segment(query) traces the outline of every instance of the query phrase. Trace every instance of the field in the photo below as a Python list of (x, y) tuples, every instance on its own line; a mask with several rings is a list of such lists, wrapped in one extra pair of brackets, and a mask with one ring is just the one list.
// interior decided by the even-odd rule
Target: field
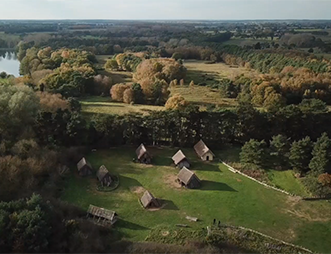
[(114, 114), (123, 115), (131, 113), (138, 113), (147, 114), (151, 111), (155, 111), (164, 110), (165, 108), (160, 106), (146, 105), (134, 105), (115, 102), (112, 102), (110, 97), (105, 97), (94, 96), (86, 98), (80, 100), (82, 107), (82, 112), (88, 114)]
[[(154, 148), (150, 151), (154, 156), (154, 165), (143, 165), (132, 162), (134, 155), (134, 148), (128, 147), (122, 147), (90, 153), (87, 158), (95, 169), (103, 164), (113, 173), (120, 175), (120, 187), (113, 192), (103, 193), (96, 191), (97, 182), (95, 177), (81, 178), (74, 173), (66, 179), (65, 186), (62, 199), (86, 209), (91, 204), (116, 211), (120, 215), (120, 220), (116, 225), (120, 235), (125, 239), (136, 241), (143, 241), (149, 234), (151, 229), (161, 226), (173, 226), (177, 224), (187, 224), (193, 229), (200, 229), (212, 223), (213, 219), (219, 220), (223, 223), (247, 227), (260, 231), (274, 237), (306, 247), (318, 252), (328, 252), (331, 248), (331, 218), (330, 213), (331, 203), (324, 201), (301, 201), (297, 199), (264, 187), (248, 179), (233, 173), (220, 163), (204, 163), (198, 160), (192, 149), (184, 149), (184, 152), (192, 162), (194, 171), (202, 181), (202, 188), (197, 190), (191, 190), (180, 188), (175, 182), (178, 171), (172, 165), (171, 157), (177, 149), (159, 148)], [(138, 201), (145, 189), (151, 191), (157, 198), (162, 199), (163, 206), (161, 210), (153, 211), (144, 210)], [(185, 219), (186, 215), (200, 218), (198, 222), (190, 222)], [(226, 153), (221, 152), (215, 152), (219, 157), (225, 157)]]

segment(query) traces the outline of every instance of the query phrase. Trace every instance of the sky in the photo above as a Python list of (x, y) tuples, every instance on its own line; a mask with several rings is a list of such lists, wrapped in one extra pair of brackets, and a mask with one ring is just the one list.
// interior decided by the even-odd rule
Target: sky
[(127, 20), (170, 19), (236, 20), (249, 19), (331, 19), (331, 0), (0, 0), (1, 7), (0, 20), (3, 19), (125, 19)]

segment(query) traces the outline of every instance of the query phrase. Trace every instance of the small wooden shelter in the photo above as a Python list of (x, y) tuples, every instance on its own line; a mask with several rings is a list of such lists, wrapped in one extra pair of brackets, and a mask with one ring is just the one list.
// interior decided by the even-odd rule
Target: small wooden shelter
[(140, 163), (149, 164), (151, 164), (152, 158), (152, 157), (144, 145), (145, 144), (141, 144), (136, 150), (136, 152), (137, 158)]
[(175, 165), (179, 168), (182, 169), (183, 167), (190, 168), (190, 164), (188, 160), (184, 154), (180, 149), (172, 158), (172, 161), (173, 159)]
[(201, 159), (201, 160), (206, 161), (213, 161), (215, 156), (213, 152), (209, 149), (203, 141), (204, 140), (200, 140), (194, 147), (194, 149), (197, 154)]
[(145, 191), (145, 192), (141, 199), (140, 198), (141, 203), (144, 208), (156, 208), (160, 207), (160, 203), (159, 202), (149, 191)]
[(116, 212), (102, 208), (91, 205), (90, 205), (87, 212), (87, 217), (91, 217), (95, 220), (92, 220), (97, 224), (99, 224), (105, 226), (113, 225), (118, 219), (118, 214), (117, 216)]
[(105, 166), (103, 165), (102, 165), (97, 172), (97, 177), (100, 182), (102, 186), (107, 186), (109, 187), (113, 181), (112, 177), (110, 176), (109, 172)]
[(178, 177), (178, 179), (181, 184), (186, 187), (191, 189), (198, 188), (200, 187), (201, 183), (200, 179), (196, 176), (194, 172), (191, 171), (185, 167), (179, 172)]
[(78, 171), (80, 176), (87, 176), (92, 174), (92, 167), (90, 163), (86, 161), (87, 160), (83, 157), (78, 163), (77, 165)]

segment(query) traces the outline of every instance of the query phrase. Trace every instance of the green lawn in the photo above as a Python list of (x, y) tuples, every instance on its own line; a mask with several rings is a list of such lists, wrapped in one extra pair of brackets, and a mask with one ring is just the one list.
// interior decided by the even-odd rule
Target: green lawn
[(82, 107), (82, 112), (88, 114), (115, 114), (122, 115), (132, 113), (138, 113), (147, 114), (152, 111), (164, 110), (165, 108), (160, 106), (144, 105), (134, 105), (116, 102), (112, 102), (110, 97), (91, 96), (91, 97), (84, 98), (80, 100)]
[[(160, 225), (171, 226), (178, 224), (187, 224), (194, 229), (200, 229), (211, 224), (214, 218), (224, 223), (252, 228), (277, 238), (307, 247), (320, 252), (328, 252), (331, 248), (331, 244), (329, 240), (331, 236), (331, 217), (330, 212), (331, 204), (325, 201), (317, 201), (313, 202), (301, 201), (262, 186), (246, 178), (231, 172), (224, 166), (218, 163), (204, 163), (198, 160), (192, 149), (183, 149), (185, 153), (193, 163), (193, 169), (202, 181), (202, 188), (197, 190), (190, 190), (177, 187), (175, 181), (178, 170), (172, 166), (171, 156), (175, 153), (177, 149), (152, 149), (151, 151), (154, 156), (154, 165), (150, 166), (132, 163), (135, 148), (127, 147), (99, 151), (86, 156), (94, 168), (98, 168), (103, 164), (112, 172), (120, 175), (120, 186), (114, 192), (102, 193), (96, 191), (97, 183), (95, 177), (81, 178), (75, 174), (68, 177), (62, 199), (86, 209), (91, 204), (109, 209), (116, 210), (121, 219), (115, 226), (123, 238), (135, 241), (143, 241), (149, 234), (150, 230)], [(156, 197), (163, 200), (164, 207), (157, 211), (147, 211), (142, 208), (138, 200), (142, 195), (144, 189), (151, 191)], [(190, 222), (185, 219), (187, 215), (199, 218), (200, 222)], [(222, 153), (216, 152), (219, 157)]]
[(273, 170), (268, 170), (267, 173), (269, 178), (271, 182), (277, 186), (277, 187), (285, 190), (293, 194), (305, 197), (309, 196), (303, 185), (300, 181), (299, 179), (295, 178), (295, 177), (292, 170), (283, 171)]

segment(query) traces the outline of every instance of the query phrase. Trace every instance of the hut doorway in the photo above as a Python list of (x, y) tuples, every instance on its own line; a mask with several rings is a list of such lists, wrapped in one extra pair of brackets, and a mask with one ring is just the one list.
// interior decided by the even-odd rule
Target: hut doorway
[(209, 161), (209, 156), (207, 156), (206, 159), (206, 161)]

